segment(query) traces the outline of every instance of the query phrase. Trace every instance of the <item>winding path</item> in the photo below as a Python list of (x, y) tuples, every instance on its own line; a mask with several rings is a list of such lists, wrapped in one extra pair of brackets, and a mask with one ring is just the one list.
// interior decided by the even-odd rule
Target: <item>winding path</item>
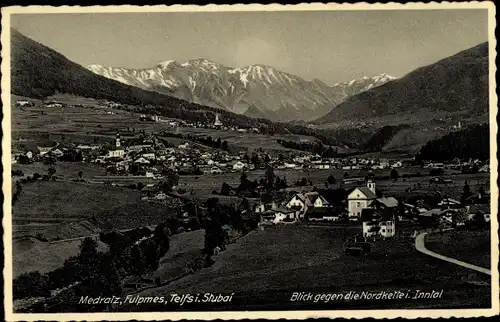
[(436, 253), (430, 250), (425, 247), (425, 238), (426, 232), (425, 232), (418, 235), (415, 240), (415, 246), (418, 251), (425, 254), (433, 257), (439, 259), (473, 270), (489, 275), (491, 275), (491, 270), (471, 264), (449, 257)]

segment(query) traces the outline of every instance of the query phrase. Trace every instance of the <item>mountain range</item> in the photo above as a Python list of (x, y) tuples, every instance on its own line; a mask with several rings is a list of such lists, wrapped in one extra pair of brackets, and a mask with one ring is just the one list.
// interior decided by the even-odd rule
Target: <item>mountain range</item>
[(348, 125), (359, 124), (359, 122), (369, 123), (382, 122), (393, 124), (403, 119), (412, 122), (431, 120), (443, 120), (447, 119), (462, 120), (469, 118), (472, 123), (487, 116), (489, 108), (489, 88), (488, 84), (489, 72), (488, 43), (485, 42), (429, 65), (421, 67), (398, 79), (349, 97), (342, 103), (333, 107), (329, 113), (313, 122), (317, 124), (323, 124), (330, 123), (335, 124), (344, 123)]
[(328, 113), (332, 108), (351, 96), (384, 84), (396, 78), (385, 74), (373, 77), (366, 77), (330, 86), (317, 79), (309, 81), (266, 65), (253, 65), (241, 68), (230, 68), (203, 58), (179, 63), (171, 60), (160, 63), (154, 67), (146, 69), (129, 69), (117, 67), (107, 67), (95, 64), (86, 67), (91, 71), (99, 75), (133, 86), (174, 96), (188, 101), (258, 118), (266, 118), (274, 121), (313, 120)]
[(102, 99), (122, 104), (122, 108), (132, 112), (144, 114), (152, 114), (194, 122), (214, 122), (216, 113), (220, 114), (222, 121), (227, 125), (246, 128), (251, 127), (256, 128), (263, 134), (294, 134), (314, 137), (327, 145), (333, 145), (355, 147), (367, 136), (365, 132), (355, 129), (336, 130), (313, 128), (301, 124), (274, 122), (267, 119), (255, 118), (221, 109), (197, 104), (154, 91), (146, 90), (120, 82), (95, 74), (84, 67), (71, 61), (60, 53), (23, 35), (15, 29), (11, 29), (11, 93), (18, 96), (42, 99), (48, 99), (55, 94), (68, 94), (87, 98)]
[[(404, 151), (410, 147), (414, 151), (430, 140), (446, 134), (458, 121), (464, 126), (476, 123), (488, 122), (489, 101), (488, 70), (488, 44), (484, 43), (456, 54), (430, 65), (419, 68), (399, 79), (390, 80), (378, 87), (369, 78), (328, 86), (317, 80), (310, 82), (317, 91), (325, 93), (335, 87), (343, 93), (345, 101), (336, 106), (333, 102), (329, 107), (330, 112), (312, 122), (298, 121), (284, 123), (269, 120), (280, 117), (279, 110), (261, 109), (258, 104), (251, 104), (240, 114), (223, 109), (198, 104), (172, 96), (173, 90), (166, 87), (147, 90), (99, 75), (69, 60), (58, 52), (31, 39), (12, 29), (11, 34), (11, 93), (20, 96), (44, 99), (58, 93), (63, 93), (90, 98), (103, 99), (123, 104), (126, 109), (137, 113), (154, 114), (196, 122), (201, 121), (213, 122), (216, 113), (220, 113), (224, 124), (246, 127), (254, 127), (266, 134), (296, 134), (316, 137), (326, 145), (342, 146), (361, 150)], [(251, 72), (244, 75), (240, 89), (245, 96), (250, 86), (250, 81), (260, 73), (254, 68), (256, 76)], [(193, 66), (200, 62), (206, 76), (219, 80), (218, 76), (205, 70), (218, 67), (205, 61), (193, 61)], [(291, 74), (279, 77), (273, 68), (276, 79), (294, 84)], [(157, 69), (168, 69), (173, 62), (166, 62)], [(259, 86), (271, 91), (271, 86), (257, 82)], [(207, 89), (214, 88), (220, 90), (224, 87), (207, 84)], [(355, 85), (366, 90), (357, 94)], [(241, 70), (228, 75), (241, 75)], [(382, 75), (382, 83), (390, 78)], [(192, 92), (185, 87), (186, 95)], [(260, 68), (261, 77), (265, 79)]]

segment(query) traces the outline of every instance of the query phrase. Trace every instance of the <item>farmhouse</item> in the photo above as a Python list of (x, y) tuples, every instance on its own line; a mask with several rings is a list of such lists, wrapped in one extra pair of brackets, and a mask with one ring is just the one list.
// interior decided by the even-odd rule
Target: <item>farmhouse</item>
[(108, 151), (108, 154), (106, 156), (106, 158), (123, 158), (125, 153), (126, 152), (122, 149), (115, 149)]
[(29, 101), (23, 100), (18, 101), (16, 102), (16, 106), (24, 107), (25, 106), (33, 106), (33, 103)]
[(371, 203), (370, 208), (378, 209), (395, 208), (397, 207), (399, 203), (398, 200), (393, 197), (382, 197), (376, 199)]
[(327, 207), (331, 204), (322, 196), (317, 192), (310, 192), (308, 193), (298, 193), (293, 196), (290, 201), (286, 204), (286, 208), (295, 210), (299, 212), (299, 216), (301, 219), (310, 208), (320, 208)]
[(307, 210), (305, 216), (307, 221), (333, 221), (331, 222), (340, 221), (346, 214), (347, 216), (347, 211), (345, 207), (339, 206), (334, 207), (326, 207), (316, 208), (312, 207)]
[(261, 214), (264, 221), (271, 222), (275, 224), (280, 223), (292, 223), (297, 221), (298, 219), (298, 215), (297, 215), (295, 210), (282, 207), (277, 208), (268, 210)]
[(393, 237), (395, 234), (395, 230), (394, 215), (393, 210), (389, 209), (380, 210), (368, 208), (362, 210), (361, 215), (361, 219), (363, 231), (363, 237), (369, 237), (380, 236), (385, 238), (389, 237)]
[(367, 187), (359, 187), (354, 189), (348, 196), (348, 210), (350, 219), (355, 220), (359, 219), (361, 215), (362, 210), (369, 207), (369, 206), (376, 197), (375, 183), (371, 180), (367, 180)]
[(235, 170), (241, 170), (245, 168), (246, 166), (246, 164), (240, 161), (235, 162), (232, 166), (232, 169)]

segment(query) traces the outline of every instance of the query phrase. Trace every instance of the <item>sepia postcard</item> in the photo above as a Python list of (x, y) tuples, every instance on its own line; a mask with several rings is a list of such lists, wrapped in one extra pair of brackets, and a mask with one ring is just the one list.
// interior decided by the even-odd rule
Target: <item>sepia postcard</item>
[(302, 319), (314, 317), (372, 318), (465, 317), (493, 316), (499, 313), (497, 125), (495, 7), (492, 2), (437, 3), (253, 5), (161, 6), (34, 6), (2, 8), (2, 139), (5, 314), (7, 321), (238, 319)]

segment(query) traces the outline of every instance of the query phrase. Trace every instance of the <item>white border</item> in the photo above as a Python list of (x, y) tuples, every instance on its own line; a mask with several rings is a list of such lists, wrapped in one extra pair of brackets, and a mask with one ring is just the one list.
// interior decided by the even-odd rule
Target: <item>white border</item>
[(420, 3), (401, 4), (397, 3), (379, 4), (358, 3), (354, 4), (319, 4), (281, 5), (277, 4), (263, 5), (258, 4), (242, 5), (215, 5), (197, 6), (193, 5), (153, 6), (91, 6), (87, 7), (71, 6), (52, 7), (48, 6), (6, 7), (2, 9), (1, 33), (2, 51), (2, 87), (1, 99), (4, 107), (2, 125), (3, 133), (2, 144), (3, 154), (2, 159), (3, 167), (4, 219), (3, 217), (5, 266), (4, 268), (5, 294), (12, 295), (12, 271), (11, 182), (11, 146), (10, 127), (11, 121), (10, 108), (11, 104), (10, 85), (10, 14), (83, 13), (165, 12), (264, 11), (306, 11), (329, 10), (406, 10), (429, 9), (437, 10), (456, 9), (488, 9), (489, 54), (490, 122), (490, 155), (492, 208), (491, 233), (492, 308), (488, 309), (382, 310), (290, 311), (197, 312), (127, 313), (69, 313), (47, 314), (20, 314), (12, 312), (13, 305), (12, 296), (4, 297), (5, 317), (7, 321), (64, 320), (85, 320), (89, 321), (106, 320), (146, 320), (167, 319), (171, 320), (190, 319), (210, 320), (215, 319), (254, 319), (258, 318), (273, 319), (287, 318), (300, 319), (320, 317), (367, 318), (377, 318), (464, 317), (493, 316), (499, 313), (498, 232), (497, 212), (498, 208), (497, 163), (496, 155), (497, 151), (496, 138), (498, 127), (496, 122), (497, 104), (495, 73), (496, 41), (494, 33), (496, 23), (495, 18), (496, 9), (492, 2), (479, 2), (457, 3), (444, 2), (440, 3), (433, 2), (428, 4)]

